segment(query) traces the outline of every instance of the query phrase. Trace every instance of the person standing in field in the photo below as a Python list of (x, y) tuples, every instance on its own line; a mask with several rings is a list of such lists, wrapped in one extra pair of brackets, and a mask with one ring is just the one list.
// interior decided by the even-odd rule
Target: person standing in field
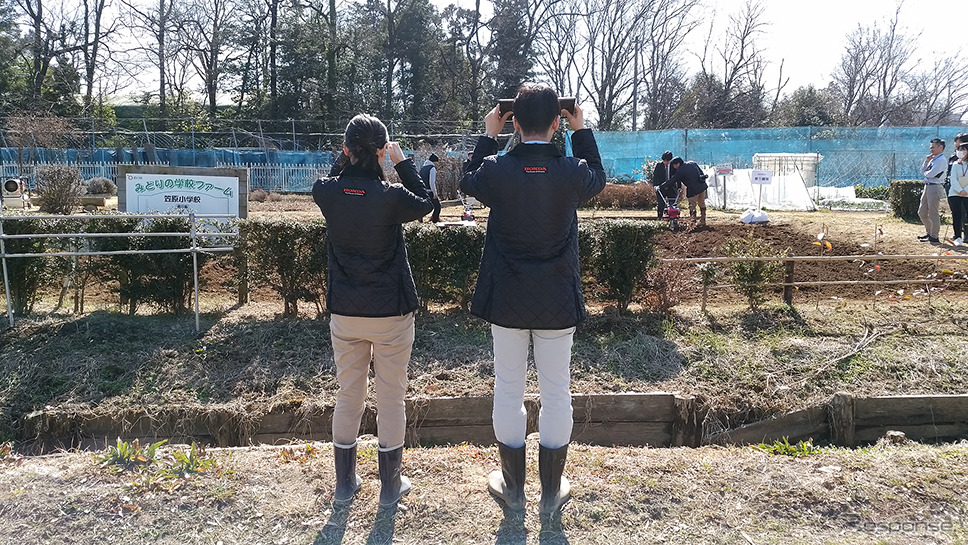
[(431, 223), (436, 223), (440, 222), (440, 218), (441, 206), (439, 198), (439, 193), (437, 187), (437, 170), (436, 166), (439, 158), (435, 153), (431, 153), (426, 164), (419, 171), (420, 176), (424, 183), (428, 188), (430, 192), (433, 205), (433, 211)]
[[(479, 138), (460, 189), (490, 207), (482, 259), (470, 313), (490, 322), (493, 341), (495, 378), (492, 420), (502, 467), (488, 476), (488, 489), (503, 505), (513, 510), (524, 509), (526, 414), (524, 399), (529, 349), (532, 344), (540, 395), (538, 468), (541, 486), (540, 514), (556, 514), (570, 497), (570, 484), (563, 474), (573, 426), (570, 387), (570, 365), (572, 342), (576, 326), (585, 316), (578, 257), (578, 209), (605, 187), (605, 174), (592, 130), (583, 128), (583, 112), (576, 104), (572, 111), (562, 109), (555, 91), (547, 85), (531, 83), (520, 86), (511, 111), (502, 116), (498, 105), (484, 117), (486, 135)], [(497, 156), (497, 135), (510, 115), (522, 141), (504, 156)], [(550, 142), (563, 114), (572, 130), (573, 157), (565, 157)]]
[(923, 161), (920, 168), (925, 184), (922, 192), (918, 214), (926, 230), (925, 235), (919, 236), (918, 240), (922, 242), (928, 242), (932, 244), (939, 244), (940, 224), (940, 202), (944, 195), (943, 179), (947, 171), (948, 164), (943, 154), (945, 144), (943, 140), (936, 138), (931, 140), (929, 146), (930, 152)]
[(676, 204), (679, 195), (678, 186), (673, 184), (663, 185), (671, 178), (675, 171), (671, 164), (673, 157), (672, 152), (667, 150), (661, 155), (661, 161), (656, 164), (653, 172), (652, 185), (656, 192), (657, 219), (662, 220), (668, 206), (668, 204)]
[[(410, 482), (401, 472), (406, 420), (404, 397), (407, 385), (407, 369), (414, 339), (414, 313), (419, 303), (404, 241), (402, 224), (422, 217), (433, 209), (431, 198), (411, 159), (406, 159), (397, 142), (390, 142), (386, 128), (379, 119), (360, 113), (348, 123), (344, 136), (343, 153), (337, 175), (316, 181), (311, 192), (326, 221), (328, 264), (326, 304), (331, 313), (330, 330), (339, 387), (332, 423), (336, 478), (334, 501), (350, 501), (361, 487), (361, 478), (356, 474), (357, 440), (368, 387), (368, 374), (372, 360), (376, 383), (379, 475), (381, 483), (380, 505), (392, 505), (410, 490)], [(388, 184), (381, 165), (388, 155), (403, 184)]]
[(950, 173), (950, 188), (948, 194), (948, 203), (951, 210), (954, 235), (953, 244), (960, 247), (963, 243), (963, 238), (966, 212), (968, 214), (968, 144), (962, 143), (956, 149), (957, 162), (949, 165)]

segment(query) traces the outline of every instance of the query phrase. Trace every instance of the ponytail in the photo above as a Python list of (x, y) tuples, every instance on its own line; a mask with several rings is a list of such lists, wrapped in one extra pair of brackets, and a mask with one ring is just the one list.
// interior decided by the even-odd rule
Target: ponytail
[(363, 114), (357, 114), (347, 125), (344, 137), (344, 144), (349, 151), (350, 159), (352, 163), (372, 172), (382, 180), (386, 180), (379, 156), (377, 152), (387, 144), (388, 136), (386, 127), (378, 118)]

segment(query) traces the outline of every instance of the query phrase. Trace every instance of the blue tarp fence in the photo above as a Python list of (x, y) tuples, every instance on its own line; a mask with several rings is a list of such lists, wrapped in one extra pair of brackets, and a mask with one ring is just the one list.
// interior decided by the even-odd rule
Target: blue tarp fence
[[(951, 143), (955, 135), (968, 130), (965, 126), (934, 126), (930, 127), (885, 127), (881, 128), (815, 127), (741, 129), (692, 129), (628, 132), (595, 132), (608, 177), (627, 180), (645, 180), (643, 168), (649, 161), (656, 161), (665, 150), (701, 164), (731, 163), (734, 168), (753, 168), (753, 154), (770, 153), (818, 154), (822, 157), (817, 168), (817, 185), (830, 187), (887, 185), (891, 179), (916, 179), (921, 161), (928, 152), (928, 142), (939, 137), (949, 143), (945, 153), (952, 154)], [(216, 167), (237, 166), (270, 168), (323, 167), (332, 163), (333, 153), (326, 151), (289, 151), (247, 148), (183, 149), (152, 148), (71, 149), (17, 148), (0, 148), (0, 168), (7, 177), (21, 166), (48, 163), (66, 163), (94, 165), (157, 163), (172, 166)], [(287, 185), (293, 191), (308, 191), (311, 183), (300, 182)], [(466, 151), (453, 152), (462, 156)]]

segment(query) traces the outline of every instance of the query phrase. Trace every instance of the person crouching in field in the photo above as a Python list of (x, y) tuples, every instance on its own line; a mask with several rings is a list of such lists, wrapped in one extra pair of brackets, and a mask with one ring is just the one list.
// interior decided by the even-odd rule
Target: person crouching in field
[[(339, 389), (333, 417), (333, 436), (336, 478), (334, 501), (351, 500), (362, 485), (356, 472), (357, 441), (367, 390), (371, 358), (376, 381), (379, 474), (381, 483), (380, 505), (392, 505), (410, 490), (410, 481), (400, 474), (406, 422), (404, 397), (407, 385), (407, 369), (414, 339), (414, 313), (419, 304), (404, 241), (402, 224), (422, 217), (433, 209), (431, 198), (411, 159), (406, 159), (398, 143), (389, 141), (386, 126), (378, 119), (361, 113), (353, 118), (346, 127), (339, 175), (316, 181), (312, 190), (313, 198), (326, 220), (328, 261), (327, 306), (331, 313), (330, 329)], [(381, 164), (388, 154), (403, 184), (387, 184)]]
[[(570, 496), (570, 486), (563, 473), (572, 430), (572, 411), (570, 391), (570, 358), (575, 325), (585, 317), (578, 259), (578, 227), (577, 208), (599, 193), (605, 186), (605, 174), (592, 132), (583, 128), (583, 111), (576, 105), (572, 113), (561, 109), (556, 92), (544, 84), (523, 84), (513, 103), (514, 127), (521, 135), (521, 143), (499, 158), (496, 138), (511, 113), (502, 116), (497, 106), (484, 119), (486, 135), (480, 137), (459, 188), (490, 208), (479, 275), (471, 306), (471, 313), (491, 323), (495, 373), (493, 424), (502, 466), (488, 477), (488, 488), (508, 509), (524, 509), (526, 411), (523, 403), (529, 346), (532, 342), (540, 393), (539, 438), (540, 513), (546, 515), (557, 512)], [(550, 141), (563, 114), (574, 131), (572, 142), (575, 157), (564, 157)]]
[(706, 181), (707, 177), (695, 161), (684, 162), (681, 157), (675, 157), (671, 163), (675, 168), (675, 172), (668, 182), (677, 186), (681, 183), (685, 186), (691, 222), (696, 223), (696, 209), (698, 204), (699, 215), (698, 227), (706, 227), (706, 207), (705, 200), (708, 187)]

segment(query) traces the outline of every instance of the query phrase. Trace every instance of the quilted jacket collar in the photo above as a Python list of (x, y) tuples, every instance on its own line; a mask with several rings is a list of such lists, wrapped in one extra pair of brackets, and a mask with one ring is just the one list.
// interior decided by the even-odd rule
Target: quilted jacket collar
[(519, 144), (507, 153), (510, 155), (531, 158), (560, 157), (562, 155), (557, 146), (553, 144), (548, 143), (546, 144)]
[(358, 178), (370, 178), (379, 177), (379, 174), (373, 170), (365, 168), (359, 165), (349, 164), (348, 162), (344, 167), (339, 176)]

